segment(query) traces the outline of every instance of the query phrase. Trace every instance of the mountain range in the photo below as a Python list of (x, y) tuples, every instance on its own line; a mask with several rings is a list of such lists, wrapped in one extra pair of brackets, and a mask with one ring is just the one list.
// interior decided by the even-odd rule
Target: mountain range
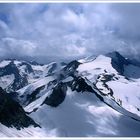
[(30, 62), (13, 59), (2, 60), (0, 63), (0, 137), (121, 137), (136, 137), (140, 136), (140, 62), (126, 58), (118, 52), (113, 52), (95, 57), (89, 57), (78, 60), (74, 60), (68, 63), (61, 63), (53, 62), (49, 64), (40, 64), (36, 62)]

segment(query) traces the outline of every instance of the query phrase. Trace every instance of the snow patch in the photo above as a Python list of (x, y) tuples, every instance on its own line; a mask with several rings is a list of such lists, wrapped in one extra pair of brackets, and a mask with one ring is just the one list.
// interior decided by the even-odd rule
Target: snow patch
[(4, 60), (0, 62), (0, 68), (7, 66), (11, 61), (5, 60)]
[(7, 75), (0, 77), (0, 87), (2, 87), (4, 89), (13, 83), (15, 78), (14, 74), (10, 74), (12, 75)]

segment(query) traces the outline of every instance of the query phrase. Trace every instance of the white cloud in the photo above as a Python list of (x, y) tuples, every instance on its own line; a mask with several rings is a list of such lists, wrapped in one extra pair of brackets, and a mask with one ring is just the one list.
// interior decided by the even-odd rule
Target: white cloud
[(24, 57), (29, 56), (35, 56), (36, 50), (37, 50), (37, 46), (33, 43), (29, 41), (22, 40), (18, 40), (14, 38), (2, 38), (1, 41), (1, 43), (3, 47), (0, 48), (3, 50), (4, 53), (5, 51), (6, 55), (11, 55), (9, 56), (13, 55), (16, 56), (21, 56), (19, 57), (26, 56)]
[(139, 57), (139, 48), (140, 40), (139, 42), (140, 30), (139, 26), (140, 24), (140, 20), (139, 16), (140, 8), (140, 4), (94, 4), (96, 3), (88, 4), (48, 4), (0, 4), (0, 40), (0, 50), (1, 52), (0, 57), (32, 57), (40, 60), (41, 61), (46, 61), (51, 58), (62, 59), (73, 59), (77, 57), (95, 54), (104, 53), (111, 51), (118, 50), (127, 55), (131, 49), (131, 55)]
[(81, 13), (78, 15), (75, 13), (73, 13), (75, 12), (69, 9), (63, 14), (65, 15), (62, 15), (62, 19), (63, 18), (65, 22), (69, 24), (69, 26), (73, 26), (77, 29), (82, 30), (82, 31), (87, 29), (89, 26), (89, 25), (88, 21), (83, 13)]

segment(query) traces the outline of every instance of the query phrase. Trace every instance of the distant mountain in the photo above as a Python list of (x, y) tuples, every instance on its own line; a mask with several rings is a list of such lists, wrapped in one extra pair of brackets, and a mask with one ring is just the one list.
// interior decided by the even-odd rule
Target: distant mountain
[(121, 74), (123, 74), (124, 70), (124, 66), (129, 64), (131, 63), (118, 52), (114, 51), (116, 52), (112, 52), (105, 55), (111, 58), (111, 63), (114, 69), (115, 69)]
[[(4, 118), (5, 124), (1, 121), (0, 127), (2, 127), (2, 131), (0, 131), (0, 136), (10, 137), (11, 136), (15, 137), (22, 136), (22, 137), (29, 136), (35, 137), (39, 136), (49, 136), (53, 137), (56, 136), (77, 137), (112, 136), (114, 137), (119, 136), (123, 136), (127, 137), (132, 136), (140, 136), (139, 129), (140, 131), (140, 108), (139, 104), (140, 100), (140, 67), (136, 61), (133, 61), (124, 57), (118, 52), (112, 52), (105, 55), (100, 55), (96, 57), (91, 57), (75, 60), (67, 64), (61, 63), (59, 64), (54, 62), (47, 65), (41, 65), (37, 63), (32, 63), (14, 60), (15, 61), (5, 60), (0, 63), (0, 86), (10, 93), (3, 92), (9, 98), (12, 102), (16, 102), (18, 108), (21, 108), (22, 112), (31, 119), (31, 125), (30, 123), (23, 129), (18, 130), (17, 124), (19, 127), (21, 123), (17, 121), (15, 126), (14, 124), (12, 129), (6, 124), (12, 116), (8, 114)], [(7, 112), (10, 108), (3, 109), (3, 112)], [(1, 83), (5, 81), (6, 85)], [(0, 101), (0, 105), (4, 102)], [(17, 110), (15, 106), (15, 110)]]
[(58, 64), (54, 62), (49, 64), (50, 65), (43, 65), (39, 64), (36, 62), (35, 61), (33, 62), (20, 61), (15, 59), (7, 59), (9, 60), (4, 60), (0, 62), (0, 86), (4, 88), (7, 92), (10, 92), (15, 91), (31, 83), (36, 81), (40, 78), (42, 78), (52, 73), (57, 69), (58, 65)]

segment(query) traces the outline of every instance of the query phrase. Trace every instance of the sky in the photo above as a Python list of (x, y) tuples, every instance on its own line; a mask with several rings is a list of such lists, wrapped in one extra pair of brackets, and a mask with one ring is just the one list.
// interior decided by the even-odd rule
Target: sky
[(67, 61), (93, 55), (97, 55), (107, 53), (113, 51), (118, 51), (125, 56), (134, 58), (139, 60), (140, 58), (140, 3), (100, 3), (60, 3), (54, 4), (40, 3), (22, 3), (18, 4), (14, 3), (1, 4), (0, 5), (0, 58), (13, 58), (31, 60), (35, 60), (39, 62), (44, 63), (54, 61)]

